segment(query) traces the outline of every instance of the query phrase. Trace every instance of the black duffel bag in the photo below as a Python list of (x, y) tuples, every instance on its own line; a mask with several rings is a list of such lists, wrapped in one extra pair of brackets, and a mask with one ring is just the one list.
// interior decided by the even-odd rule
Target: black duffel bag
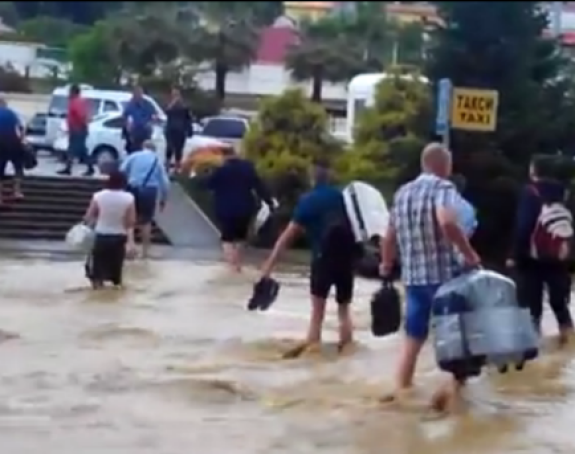
[(373, 294), (371, 301), (371, 330), (373, 335), (377, 337), (382, 337), (397, 332), (401, 325), (402, 314), (401, 313), (401, 298), (399, 292), (390, 279), (383, 279), (381, 288)]
[(36, 154), (34, 150), (29, 144), (23, 143), (21, 152), (22, 154), (22, 165), (25, 170), (31, 170), (35, 168), (38, 164)]

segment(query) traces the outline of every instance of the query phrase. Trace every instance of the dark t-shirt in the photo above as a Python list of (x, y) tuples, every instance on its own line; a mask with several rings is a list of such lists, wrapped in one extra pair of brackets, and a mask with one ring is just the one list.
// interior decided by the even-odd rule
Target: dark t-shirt
[(215, 215), (220, 219), (243, 218), (251, 216), (255, 214), (258, 202), (257, 197), (263, 199), (266, 203), (271, 204), (271, 200), (253, 164), (249, 161), (239, 158), (230, 158), (222, 165), (214, 170), (212, 174), (206, 179), (206, 184), (209, 189), (213, 191)]
[(20, 126), (20, 121), (17, 115), (13, 110), (8, 107), (0, 107), (0, 135), (5, 137), (16, 138), (17, 136), (17, 130)]
[(166, 109), (167, 120), (166, 127), (166, 133), (183, 134), (187, 135), (191, 128), (191, 117), (188, 107), (182, 102), (175, 102)]
[(342, 221), (345, 217), (345, 206), (342, 192), (337, 188), (329, 185), (321, 184), (315, 186), (312, 190), (302, 196), (295, 209), (292, 220), (305, 229), (307, 235), (310, 242), (313, 258), (321, 256), (324, 239), (327, 233), (327, 229), (332, 227), (336, 221)]

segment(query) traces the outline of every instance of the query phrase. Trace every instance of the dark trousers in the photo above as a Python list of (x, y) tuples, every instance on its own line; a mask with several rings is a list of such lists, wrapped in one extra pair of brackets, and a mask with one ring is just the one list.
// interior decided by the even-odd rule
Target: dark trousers
[(185, 144), (187, 136), (185, 132), (175, 131), (166, 131), (165, 135), (167, 148), (166, 151), (166, 159), (167, 163), (171, 163), (172, 159), (173, 159), (176, 165), (179, 164), (182, 158)]
[(129, 133), (129, 141), (128, 139), (129, 148), (128, 152), (129, 154), (133, 152), (140, 151), (143, 149), (143, 145), (145, 141), (150, 140), (152, 136), (152, 129), (147, 127), (134, 127)]
[(23, 152), (22, 148), (23, 146), (21, 140), (15, 135), (0, 135), (0, 181), (7, 179), (6, 174), (6, 168), (8, 163), (12, 164), (15, 176), (18, 178), (22, 178), (23, 174)]
[(533, 264), (518, 269), (518, 294), (519, 302), (530, 309), (533, 320), (537, 329), (540, 329), (541, 322), (543, 311), (544, 290), (547, 288), (549, 304), (554, 314), (560, 328), (569, 328), (573, 327), (573, 321), (569, 309), (571, 286), (571, 277), (568, 268), (560, 264)]
[(125, 255), (125, 247), (127, 239), (126, 235), (111, 235), (97, 234), (94, 241), (93, 249), (87, 260), (85, 265), (86, 277), (94, 283), (102, 284), (108, 281), (115, 285), (121, 285)]
[(69, 131), (68, 139), (69, 141), (68, 145), (67, 160), (68, 166), (71, 166), (74, 160), (76, 158), (78, 162), (86, 164), (90, 168), (92, 164), (87, 148), (86, 144), (87, 138), (87, 131), (83, 130), (78, 131)]

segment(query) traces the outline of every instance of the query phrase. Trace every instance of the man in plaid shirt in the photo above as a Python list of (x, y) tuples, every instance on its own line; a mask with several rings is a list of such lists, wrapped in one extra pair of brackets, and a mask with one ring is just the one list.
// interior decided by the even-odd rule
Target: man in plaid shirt
[[(398, 368), (397, 384), (398, 392), (411, 388), (418, 355), (428, 335), (432, 301), (439, 286), (453, 278), (465, 265), (471, 267), (479, 265), (480, 259), (470, 244), (467, 237), (460, 227), (454, 207), (460, 197), (454, 184), (448, 180), (452, 169), (451, 153), (441, 143), (431, 143), (424, 148), (421, 157), (422, 172), (419, 177), (400, 188), (395, 195), (388, 232), (381, 244), (381, 275), (389, 275), (396, 259), (401, 262), (402, 278), (406, 293), (405, 339)], [(434, 396), (433, 403), (436, 408), (443, 408), (462, 385), (451, 380)], [(395, 394), (387, 400), (396, 398)]]

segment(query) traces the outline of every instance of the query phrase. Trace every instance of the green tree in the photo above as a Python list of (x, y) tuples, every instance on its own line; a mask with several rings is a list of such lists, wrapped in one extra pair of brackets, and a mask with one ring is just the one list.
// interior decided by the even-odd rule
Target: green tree
[(87, 31), (86, 27), (74, 23), (68, 20), (55, 17), (45, 16), (41, 16), (23, 21), (18, 25), (18, 31), (26, 37), (35, 41), (49, 46), (65, 48), (71, 40), (82, 33)]
[(302, 22), (300, 42), (290, 50), (287, 60), (287, 66), (291, 69), (293, 78), (299, 81), (312, 81), (312, 100), (321, 101), (322, 85), (324, 81), (343, 82), (361, 72), (380, 72), (391, 66), (399, 64), (421, 65), (423, 54), (423, 28), (419, 24), (401, 25), (389, 19), (386, 14), (385, 2), (346, 2), (329, 15), (317, 21)]
[(371, 2), (355, 2), (347, 8), (343, 8), (336, 15), (339, 21), (339, 26), (351, 45), (358, 48), (361, 55), (360, 72), (379, 72), (394, 62), (394, 48), (397, 38), (398, 25), (387, 17), (385, 6), (386, 2), (377, 1)]
[(259, 43), (259, 29), (252, 19), (253, 15), (248, 8), (241, 12), (232, 7), (226, 9), (213, 7), (203, 6), (198, 11), (201, 20), (195, 30), (189, 30), (193, 40), (188, 47), (187, 55), (192, 58), (198, 58), (208, 63), (215, 74), (215, 85), (214, 89), (217, 97), (220, 101), (224, 100), (226, 93), (226, 78), (231, 71), (240, 70), (248, 66), (254, 60)]
[[(130, 4), (110, 18), (97, 23), (91, 33), (85, 35), (78, 42), (74, 42), (74, 48), (89, 46), (92, 52), (107, 56), (107, 61), (100, 63), (116, 74), (130, 76), (134, 75), (141, 79), (149, 79), (160, 75), (166, 70), (173, 79), (171, 83), (180, 82), (180, 76), (189, 73), (193, 69), (190, 61), (184, 57), (184, 51), (189, 51), (189, 44), (191, 39), (187, 33), (190, 23), (197, 23), (197, 17), (191, 9), (185, 6), (180, 7), (174, 2), (163, 3), (159, 2), (146, 2), (145, 6)], [(72, 63), (89, 62), (89, 58), (81, 55), (82, 51), (75, 51)], [(89, 72), (98, 78), (96, 69), (91, 70), (81, 63), (83, 73)], [(111, 72), (105, 70), (100, 78), (108, 78)], [(183, 74), (176, 74), (178, 68)]]
[(273, 1), (256, 1), (240, 2), (218, 1), (210, 2), (194, 2), (202, 10), (208, 12), (208, 16), (214, 16), (219, 17), (223, 14), (230, 16), (243, 17), (249, 20), (251, 24), (260, 27), (271, 25), (275, 19), (282, 15), (284, 11), (283, 2)]
[(57, 18), (69, 20), (77, 24), (90, 25), (103, 18), (111, 12), (120, 9), (125, 2), (117, 1), (84, 1), (80, 2), (70, 1), (14, 1), (13, 4), (20, 18), (24, 20), (31, 19), (41, 16), (49, 16)]
[(100, 86), (107, 86), (119, 84), (122, 74), (122, 70), (120, 64), (118, 55), (114, 50), (114, 45), (108, 23), (102, 21), (95, 24), (89, 31), (74, 38), (70, 43), (68, 47), (68, 53), (72, 68), (71, 78), (76, 81), (88, 83)]
[(433, 81), (446, 77), (450, 78), (455, 86), (483, 88), (497, 90), (500, 98), (499, 105), (497, 131), (492, 134), (454, 132), (453, 137), (454, 150), (479, 150), (490, 148), (501, 150), (512, 162), (525, 164), (534, 153), (552, 153), (563, 148), (573, 135), (573, 116), (572, 99), (567, 94), (571, 81), (561, 76), (566, 69), (566, 62), (560, 55), (555, 41), (544, 37), (544, 31), (547, 27), (547, 17), (540, 9), (537, 2), (517, 1), (486, 2), (471, 1), (467, 2), (438, 2), (438, 10), (444, 25), (433, 32), (428, 64), (428, 74)]
[(423, 69), (424, 64), (425, 50), (425, 29), (424, 25), (418, 22), (403, 24), (395, 24), (393, 48), (394, 52), (393, 56), (398, 64), (403, 65), (409, 65), (415, 68)]
[(363, 56), (359, 47), (350, 45), (350, 41), (346, 34), (344, 24), (339, 16), (329, 16), (314, 22), (312, 21), (303, 22), (300, 27), (300, 38), (299, 43), (290, 49), (286, 58), (286, 66), (291, 72), (292, 78), (298, 81), (312, 81), (311, 99), (316, 102), (321, 102), (323, 83), (327, 81), (332, 82), (341, 82), (349, 79), (359, 72), (363, 60)]

